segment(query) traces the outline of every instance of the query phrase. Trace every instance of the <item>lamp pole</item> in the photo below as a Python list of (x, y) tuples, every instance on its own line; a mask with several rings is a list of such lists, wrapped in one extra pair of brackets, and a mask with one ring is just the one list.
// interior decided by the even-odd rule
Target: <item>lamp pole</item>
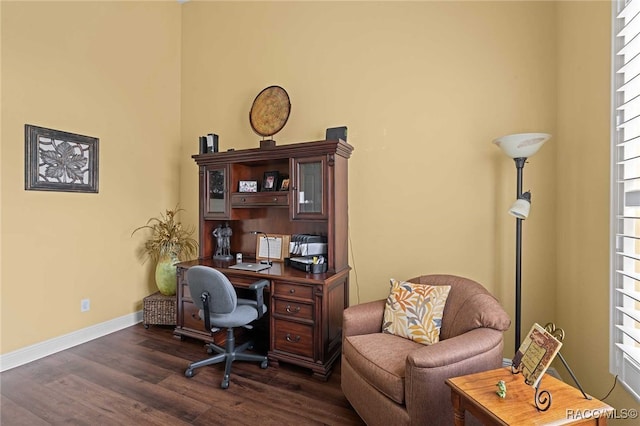
[[(263, 261), (259, 262), (266, 265), (272, 266), (272, 263), (270, 259), (269, 237), (265, 232), (261, 231), (252, 231), (249, 233), (256, 235), (258, 235), (259, 240), (260, 236), (264, 236), (265, 239), (267, 244), (267, 259), (266, 263)], [(256, 256), (258, 256), (258, 253), (256, 253)]]
[[(522, 223), (523, 219), (516, 217), (516, 254), (515, 277), (515, 314), (516, 318), (515, 339), (515, 354), (518, 350), (521, 342), (521, 276), (522, 242)], [(516, 200), (522, 198), (523, 171), (526, 160), (526, 158), (523, 157), (514, 159), (517, 172), (517, 189)]]
[(522, 220), (526, 219), (529, 213), (531, 197), (529, 192), (522, 193), (523, 173), (523, 169), (527, 158), (535, 154), (540, 148), (552, 135), (545, 133), (521, 133), (508, 135), (498, 138), (493, 141), (504, 153), (515, 161), (517, 173), (517, 186), (516, 201), (509, 210), (509, 213), (516, 217), (516, 237), (515, 310), (516, 321), (515, 340), (515, 349), (514, 353), (518, 351), (520, 345), (521, 331), (521, 263), (522, 241)]

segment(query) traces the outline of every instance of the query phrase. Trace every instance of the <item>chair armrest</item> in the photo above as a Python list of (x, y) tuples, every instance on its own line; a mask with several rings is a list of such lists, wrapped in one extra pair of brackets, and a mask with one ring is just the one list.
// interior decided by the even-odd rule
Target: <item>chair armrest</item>
[(265, 287), (269, 285), (269, 281), (265, 279), (261, 279), (261, 280), (255, 282), (248, 286), (250, 287), (247, 287), (251, 290), (261, 290), (265, 288)]
[(379, 300), (351, 306), (344, 310), (343, 315), (343, 337), (354, 335), (359, 335), (377, 333), (381, 332), (382, 328), (382, 324), (386, 299)]
[(260, 319), (264, 314), (264, 308), (263, 310), (264, 302), (264, 297), (263, 292), (265, 287), (269, 285), (269, 280), (263, 279), (258, 281), (251, 284), (248, 288), (251, 290), (255, 291), (256, 301), (256, 310), (258, 311), (258, 315), (257, 319)]
[(446, 379), (501, 367), (503, 351), (503, 332), (489, 328), (478, 328), (462, 334), (416, 350), (409, 354), (406, 361), (405, 380), (405, 402), (411, 418), (440, 418), (453, 419), (450, 390), (445, 383)]
[(421, 348), (410, 353), (407, 358), (408, 367), (412, 368), (435, 368), (460, 363), (471, 362), (476, 357), (484, 354), (503, 342), (503, 332), (488, 328), (478, 328), (458, 336), (438, 342), (438, 343)]

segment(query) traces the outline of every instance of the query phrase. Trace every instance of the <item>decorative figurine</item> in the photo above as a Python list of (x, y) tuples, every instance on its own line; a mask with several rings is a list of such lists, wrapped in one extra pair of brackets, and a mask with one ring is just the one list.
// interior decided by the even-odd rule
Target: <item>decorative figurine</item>
[(506, 396), (507, 391), (506, 384), (503, 380), (499, 380), (497, 384), (498, 389), (496, 392), (497, 395), (501, 398), (505, 398)]
[(230, 239), (233, 233), (231, 228), (226, 221), (223, 227), (220, 223), (214, 230), (212, 234), (216, 239), (216, 249), (213, 258), (220, 260), (230, 260), (234, 258), (231, 254)]
[(216, 240), (216, 249), (214, 254), (214, 258), (222, 255), (223, 241), (222, 229), (222, 225), (219, 224), (214, 230), (212, 234), (213, 236)]
[(222, 229), (223, 240), (222, 255), (228, 257), (232, 257), (231, 254), (230, 243), (230, 239), (233, 233), (231, 228), (227, 222), (225, 222), (225, 224), (223, 228)]

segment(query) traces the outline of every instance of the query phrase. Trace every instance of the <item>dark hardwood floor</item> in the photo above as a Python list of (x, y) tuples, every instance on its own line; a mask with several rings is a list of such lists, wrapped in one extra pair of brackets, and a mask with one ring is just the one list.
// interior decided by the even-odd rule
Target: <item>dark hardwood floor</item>
[(362, 421), (348, 403), (340, 389), (340, 367), (339, 362), (327, 383), (312, 378), (309, 370), (283, 363), (277, 368), (260, 369), (258, 363), (234, 362), (229, 390), (219, 388), (224, 368), (222, 364), (200, 368), (190, 380), (183, 375), (188, 362), (207, 358), (202, 342), (189, 339), (183, 341), (173, 338), (172, 327), (152, 326), (147, 330), (140, 324), (19, 367), (0, 373), (0, 422), (2, 426), (25, 425), (187, 425), (364, 425)]

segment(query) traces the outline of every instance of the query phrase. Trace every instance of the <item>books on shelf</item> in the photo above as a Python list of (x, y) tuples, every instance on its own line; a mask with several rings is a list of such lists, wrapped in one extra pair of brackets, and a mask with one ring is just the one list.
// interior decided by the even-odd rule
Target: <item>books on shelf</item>
[(557, 339), (543, 327), (535, 322), (531, 329), (527, 334), (521, 344), (513, 359), (513, 368), (518, 371), (522, 372), (526, 383), (536, 388), (540, 380), (550, 365), (563, 343)]

